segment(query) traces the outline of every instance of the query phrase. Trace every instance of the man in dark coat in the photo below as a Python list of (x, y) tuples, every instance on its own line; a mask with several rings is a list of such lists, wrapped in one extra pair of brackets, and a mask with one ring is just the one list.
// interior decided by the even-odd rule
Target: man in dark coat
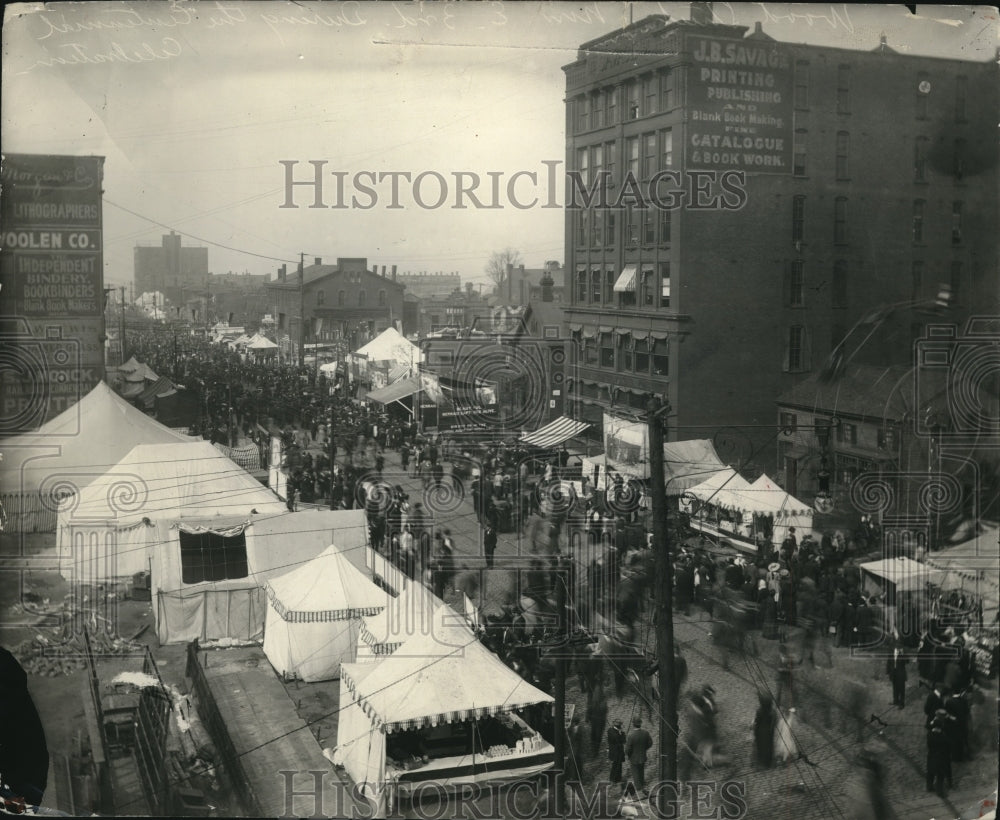
[(608, 751), (610, 766), (610, 781), (615, 784), (623, 784), (622, 775), (622, 765), (625, 759), (625, 748), (626, 736), (620, 719), (616, 719), (607, 731)]
[(759, 696), (759, 707), (756, 713), (753, 725), (754, 743), (754, 758), (756, 763), (763, 768), (769, 768), (773, 765), (774, 755), (774, 738), (777, 715), (773, 699), (766, 691), (760, 691)]
[(892, 684), (893, 692), (892, 704), (901, 709), (905, 707), (905, 694), (907, 679), (907, 660), (904, 656), (900, 646), (896, 646), (893, 651), (893, 656), (887, 659), (886, 670)]
[(18, 796), (23, 797), (30, 805), (40, 805), (47, 783), (49, 759), (44, 729), (27, 687), (27, 675), (15, 657), (6, 648), (0, 647), (0, 775), (7, 786)]
[(924, 712), (926, 719), (925, 724), (928, 729), (933, 720), (937, 711), (944, 708), (944, 697), (947, 691), (942, 683), (938, 682), (934, 684), (932, 692), (928, 694), (924, 706)]
[(491, 526), (487, 525), (484, 531), (484, 539), (483, 537), (485, 559), (487, 568), (493, 568), (494, 564), (494, 556), (497, 546), (498, 538), (496, 529)]
[(943, 798), (947, 795), (946, 788), (951, 786), (952, 780), (950, 749), (947, 733), (947, 725), (949, 718), (945, 710), (939, 708), (933, 717), (928, 727), (927, 736), (927, 763), (926, 784), (928, 792), (935, 791)]
[(648, 731), (642, 727), (642, 719), (638, 717), (633, 717), (633, 727), (626, 738), (625, 753), (630, 765), (631, 779), (637, 793), (641, 794), (646, 791), (645, 778), (645, 768), (647, 752), (652, 747), (652, 739)]

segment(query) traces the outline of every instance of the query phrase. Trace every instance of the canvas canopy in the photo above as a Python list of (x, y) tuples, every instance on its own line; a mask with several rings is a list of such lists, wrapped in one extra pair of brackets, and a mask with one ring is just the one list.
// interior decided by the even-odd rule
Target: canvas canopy
[(546, 449), (559, 445), (579, 434), (591, 425), (586, 422), (578, 421), (565, 416), (561, 416), (530, 434), (522, 435), (520, 439), (523, 443), (539, 448)]
[(60, 497), (68, 492), (75, 492), (85, 487), (117, 463), (139, 444), (187, 443), (195, 440), (162, 425), (128, 403), (102, 381), (75, 405), (52, 419), (36, 431), (19, 435), (3, 441), (2, 483), (3, 503), (9, 517), (8, 528), (14, 531), (53, 530)]
[(263, 650), (277, 673), (287, 678), (298, 678), (306, 682), (337, 679), (342, 663), (353, 660), (356, 651), (361, 618), (375, 614), (386, 606), (390, 594), (373, 583), (352, 565), (335, 546), (331, 546), (313, 560), (285, 574), (270, 579), (266, 584), (267, 606)]
[(248, 350), (268, 350), (275, 349), (279, 346), (274, 342), (267, 338), (258, 334), (251, 341), (247, 343)]
[(280, 514), (286, 511), (285, 505), (242, 468), (224, 456), (208, 441), (189, 441), (185, 443), (143, 444), (136, 446), (115, 466), (61, 503), (58, 518), (57, 546), (61, 574), (80, 583), (95, 583), (148, 570), (153, 550), (157, 543), (150, 530), (155, 530), (154, 520), (161, 518), (177, 519)]
[(390, 327), (381, 333), (356, 351), (354, 355), (366, 359), (370, 362), (376, 362), (389, 361), (401, 364), (414, 365), (423, 361), (423, 354), (419, 347), (408, 340), (394, 328)]
[[(687, 440), (664, 444), (664, 471), (667, 496), (675, 496), (705, 481), (717, 473), (729, 468), (719, 459), (711, 440)], [(596, 486), (600, 489), (606, 489), (609, 475), (619, 474), (626, 479), (647, 480), (650, 474), (648, 457), (637, 463), (622, 462), (605, 453), (582, 458), (583, 474), (589, 478), (597, 475)], [(631, 436), (631, 431), (620, 430), (617, 437), (625, 439)]]
[(943, 572), (939, 571), (906, 557), (884, 559), (860, 564), (860, 569), (872, 577), (878, 579), (878, 586), (883, 586), (885, 581), (891, 583), (896, 591), (919, 591), (925, 589), (927, 583), (939, 584), (944, 576)]
[[(240, 641), (259, 640), (263, 638), (266, 607), (264, 587), (268, 580), (303, 565), (320, 554), (333, 542), (339, 546), (341, 554), (362, 574), (369, 575), (365, 562), (368, 529), (364, 510), (303, 510), (296, 513), (244, 517), (175, 520), (159, 519), (154, 539), (158, 546), (153, 553), (152, 592), (154, 618), (158, 639), (162, 645), (198, 640), (202, 642), (229, 639)], [(240, 577), (217, 580), (193, 579), (190, 574), (188, 556), (181, 546), (182, 528), (216, 532), (241, 525), (246, 559), (246, 574)]]
[[(940, 582), (942, 589), (961, 589), (974, 591), (983, 598), (985, 610), (996, 611), (1000, 597), (1000, 528), (996, 525), (983, 525), (982, 530), (972, 538), (961, 543), (927, 555), (925, 561), (927, 566), (945, 573)], [(991, 620), (984, 612), (985, 621)]]
[(397, 597), (390, 600), (381, 612), (363, 619), (357, 656), (358, 661), (377, 660), (396, 651), (410, 637), (421, 632), (446, 631), (450, 628), (449, 612), (454, 620), (454, 612), (425, 586), (418, 583), (409, 583)]

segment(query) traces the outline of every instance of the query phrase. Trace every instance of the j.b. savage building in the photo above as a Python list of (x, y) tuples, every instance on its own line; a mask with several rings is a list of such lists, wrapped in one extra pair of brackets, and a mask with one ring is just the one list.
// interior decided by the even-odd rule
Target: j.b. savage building
[(566, 71), (567, 166), (579, 179), (570, 185), (565, 227), (568, 331), (578, 339), (580, 416), (600, 429), (603, 411), (643, 412), (647, 393), (661, 394), (670, 402), (669, 439), (703, 438), (733, 426), (750, 435), (762, 466), (776, 468), (777, 397), (821, 369), (831, 352), (866, 316), (883, 307), (887, 318), (853, 356), (858, 363), (911, 366), (912, 342), (928, 321), (960, 322), (971, 312), (997, 312), (997, 65), (900, 54), (883, 40), (868, 51), (778, 42), (761, 29), (712, 23), (711, 4), (694, 3), (691, 21), (652, 16), (583, 45)]

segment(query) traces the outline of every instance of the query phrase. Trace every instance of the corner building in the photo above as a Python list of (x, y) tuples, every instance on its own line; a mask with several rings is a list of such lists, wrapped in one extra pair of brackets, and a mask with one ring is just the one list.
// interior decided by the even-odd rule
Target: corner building
[[(885, 42), (867, 51), (778, 42), (756, 27), (712, 24), (710, 4), (693, 4), (691, 21), (652, 16), (581, 46), (576, 61), (566, 66), (567, 167), (581, 178), (575, 196), (568, 194), (565, 230), (568, 331), (578, 340), (580, 417), (600, 427), (603, 410), (642, 412), (646, 393), (658, 393), (670, 401), (669, 439), (711, 437), (728, 426), (741, 429), (760, 450), (758, 464), (773, 468), (775, 398), (820, 368), (832, 350), (874, 309), (892, 306), (890, 319), (857, 355), (860, 362), (910, 365), (913, 340), (928, 322), (960, 321), (972, 311), (997, 313), (997, 156), (998, 72), (995, 64), (897, 54)], [(678, 207), (646, 207), (621, 192), (636, 179), (644, 190), (658, 176), (660, 202)], [(950, 306), (933, 316), (926, 309), (946, 285), (952, 296)]]

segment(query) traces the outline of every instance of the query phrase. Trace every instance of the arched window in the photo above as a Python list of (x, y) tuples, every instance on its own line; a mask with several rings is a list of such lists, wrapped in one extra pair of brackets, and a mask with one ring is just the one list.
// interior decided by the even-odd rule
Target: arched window
[(341, 307), (345, 306), (346, 296), (346, 292), (343, 290), (338, 290), (338, 306)]
[(358, 306), (362, 307), (366, 305), (366, 292), (364, 289), (360, 289), (358, 296)]
[(387, 298), (387, 294), (385, 289), (380, 289), (378, 292), (378, 306), (382, 307), (386, 306)]
[(325, 301), (325, 291), (321, 289), (317, 291), (317, 305), (320, 306), (324, 305)]

